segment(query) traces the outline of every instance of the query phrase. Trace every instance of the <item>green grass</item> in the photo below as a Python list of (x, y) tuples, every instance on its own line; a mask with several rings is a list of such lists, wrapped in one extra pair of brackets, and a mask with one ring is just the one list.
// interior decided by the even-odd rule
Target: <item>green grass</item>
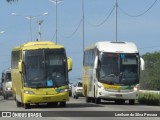
[(142, 92), (144, 93), (140, 92), (139, 95), (138, 101), (140, 104), (153, 105), (160, 105), (160, 94), (156, 93)]

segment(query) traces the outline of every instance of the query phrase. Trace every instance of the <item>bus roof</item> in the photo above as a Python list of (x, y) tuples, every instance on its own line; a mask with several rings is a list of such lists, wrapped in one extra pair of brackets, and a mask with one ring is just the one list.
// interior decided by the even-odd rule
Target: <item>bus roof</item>
[(101, 41), (103, 42), (98, 42), (91, 46), (86, 48), (85, 50), (87, 50), (96, 48), (100, 51), (106, 52), (119, 53), (138, 53), (138, 50), (136, 46), (133, 42), (117, 42), (105, 41)]
[(55, 44), (54, 42), (46, 41), (35, 41), (33, 42), (29, 42), (14, 48), (13, 51), (20, 50), (27, 50), (40, 49), (44, 48), (55, 49), (64, 48), (64, 46)]

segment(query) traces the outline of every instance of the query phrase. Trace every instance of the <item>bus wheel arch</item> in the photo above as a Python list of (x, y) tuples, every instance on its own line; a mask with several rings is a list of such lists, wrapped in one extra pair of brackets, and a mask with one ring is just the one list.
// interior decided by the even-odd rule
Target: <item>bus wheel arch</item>
[(129, 100), (129, 105), (134, 105), (135, 104), (135, 100)]
[(60, 102), (60, 106), (62, 107), (66, 107), (66, 102)]
[(28, 103), (24, 103), (24, 107), (25, 109), (29, 109), (30, 108), (30, 104)]

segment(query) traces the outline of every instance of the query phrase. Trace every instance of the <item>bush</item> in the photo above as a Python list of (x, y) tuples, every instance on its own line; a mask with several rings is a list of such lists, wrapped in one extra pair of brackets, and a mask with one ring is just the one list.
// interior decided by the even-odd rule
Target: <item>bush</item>
[(160, 94), (156, 93), (142, 92), (144, 93), (140, 92), (139, 95), (139, 96), (138, 100), (140, 104), (153, 105), (160, 105)]

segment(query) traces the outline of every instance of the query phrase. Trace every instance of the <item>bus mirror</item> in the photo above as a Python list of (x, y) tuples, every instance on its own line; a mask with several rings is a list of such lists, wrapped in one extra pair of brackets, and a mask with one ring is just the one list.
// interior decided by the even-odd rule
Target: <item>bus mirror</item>
[(145, 70), (145, 64), (144, 59), (140, 57), (140, 67), (142, 71)]
[(68, 57), (67, 59), (68, 65), (68, 71), (71, 71), (72, 69), (72, 59)]
[(18, 65), (18, 69), (21, 74), (22, 71), (22, 61), (19, 61)]
[(96, 56), (95, 59), (94, 65), (94, 69), (97, 69), (98, 67), (98, 56)]

